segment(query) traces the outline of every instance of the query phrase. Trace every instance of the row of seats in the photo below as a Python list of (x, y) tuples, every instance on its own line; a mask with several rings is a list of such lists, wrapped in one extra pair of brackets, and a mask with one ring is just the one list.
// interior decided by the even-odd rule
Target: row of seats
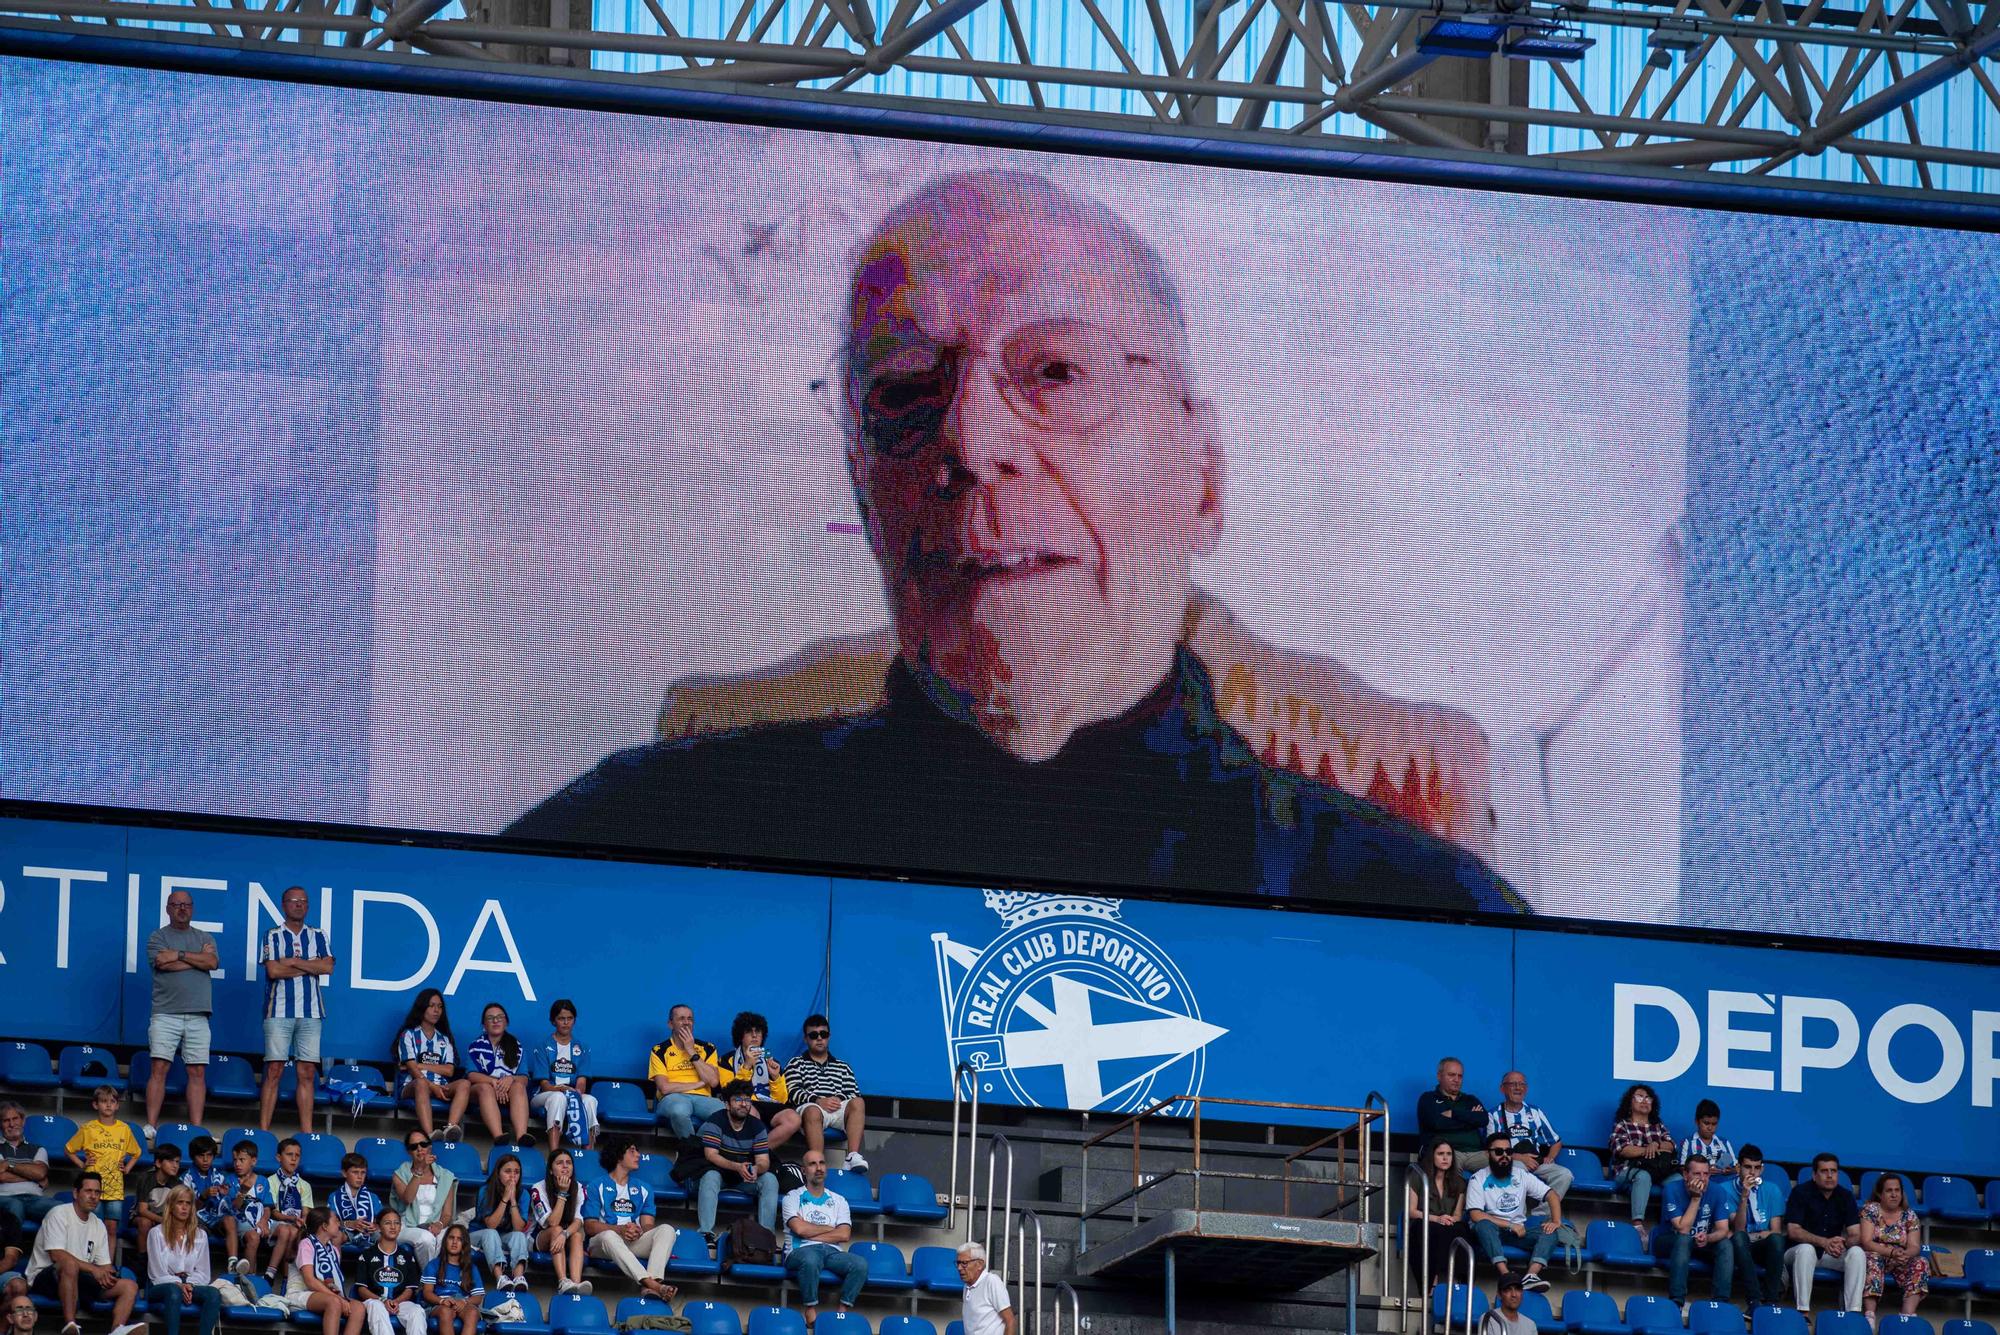
[[(1809, 1335), (1807, 1316), (1788, 1306), (1762, 1305), (1747, 1313), (1733, 1303), (1710, 1301), (1689, 1302), (1685, 1314), (1669, 1298), (1637, 1294), (1627, 1301), (1622, 1315), (1615, 1296), (1599, 1291), (1580, 1288), (1563, 1294), (1559, 1313), (1544, 1292), (1523, 1293), (1521, 1314), (1533, 1321), (1540, 1335), (1642, 1335), (1686, 1331), (1688, 1335)], [(1826, 1310), (1815, 1316), (1810, 1335), (1939, 1335), (1938, 1328), (1923, 1316), (1880, 1315), (1878, 1333), (1860, 1312)], [(1476, 1324), (1492, 1306), (1486, 1292), (1477, 1288), (1439, 1283), (1433, 1287), (1430, 1303), (1431, 1324), (1458, 1327), (1469, 1321)], [(1959, 1318), (1944, 1321), (1941, 1335), (1997, 1335), (1992, 1325), (1984, 1321)]]
[[(1904, 1173), (1905, 1181), (1917, 1184), (1918, 1198), (1909, 1202), (1913, 1210), (1945, 1221), (1975, 1225), (2000, 1224), (2000, 1177), (1987, 1181), (1983, 1199), (1974, 1181), (1963, 1177), (1935, 1174), (1919, 1178)], [(1557, 1160), (1575, 1176), (1571, 1194), (1589, 1197), (1610, 1197), (1623, 1192), (1606, 1174), (1603, 1161), (1590, 1151), (1565, 1146)], [(1868, 1200), (1884, 1171), (1878, 1169), (1863, 1173), (1857, 1181), (1843, 1169), (1843, 1182), (1862, 1200)], [(1788, 1191), (1795, 1182), (1782, 1164), (1766, 1164), (1765, 1175)]]

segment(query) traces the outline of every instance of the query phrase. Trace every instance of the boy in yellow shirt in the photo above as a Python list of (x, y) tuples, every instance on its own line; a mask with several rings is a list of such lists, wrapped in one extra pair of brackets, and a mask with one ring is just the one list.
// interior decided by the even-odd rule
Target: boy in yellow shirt
[(112, 1235), (116, 1236), (125, 1216), (125, 1173), (140, 1159), (141, 1151), (129, 1125), (118, 1117), (121, 1100), (118, 1090), (109, 1085), (100, 1085), (93, 1090), (91, 1102), (97, 1117), (82, 1125), (66, 1146), (70, 1160), (78, 1170), (94, 1170), (102, 1176), (102, 1203), (99, 1211)]

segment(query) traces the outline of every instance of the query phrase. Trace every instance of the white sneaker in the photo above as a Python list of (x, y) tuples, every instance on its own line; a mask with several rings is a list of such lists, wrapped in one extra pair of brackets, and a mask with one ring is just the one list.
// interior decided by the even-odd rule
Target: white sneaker
[(148, 1123), (143, 1126), (142, 1130), (145, 1141), (150, 1146), (156, 1142), (158, 1132), (155, 1125)]
[(575, 1281), (574, 1286), (575, 1292), (586, 1297), (593, 1292), (593, 1282), (587, 1279)]
[(109, 1335), (134, 1335), (138, 1332), (143, 1332), (147, 1329), (144, 1322), (130, 1322), (114, 1327)]
[(559, 1281), (557, 1292), (559, 1296), (573, 1292), (575, 1288), (575, 1282), (567, 1279)]
[(230, 1268), (233, 1273), (239, 1276), (246, 1277), (252, 1273), (253, 1266), (249, 1260), (244, 1258), (238, 1258), (231, 1263)]
[(853, 1172), (866, 1172), (869, 1166), (868, 1162), (859, 1151), (851, 1150), (846, 1152), (843, 1166), (846, 1171)]

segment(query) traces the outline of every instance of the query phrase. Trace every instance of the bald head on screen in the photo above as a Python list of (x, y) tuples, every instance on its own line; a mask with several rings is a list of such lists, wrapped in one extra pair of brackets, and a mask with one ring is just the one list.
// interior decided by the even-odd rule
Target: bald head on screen
[(1024, 172), (984, 171), (940, 178), (894, 206), (862, 246), (852, 276), (841, 365), (848, 466), (906, 664), (937, 701), (1024, 761), (1052, 757), (1078, 728), (1125, 713), (1168, 675), (1191, 592), (1193, 559), (1214, 549), (1222, 526), (1222, 465), (1210, 408), (1191, 387), (1185, 319), (1176, 287), (1157, 253), (1107, 208)]

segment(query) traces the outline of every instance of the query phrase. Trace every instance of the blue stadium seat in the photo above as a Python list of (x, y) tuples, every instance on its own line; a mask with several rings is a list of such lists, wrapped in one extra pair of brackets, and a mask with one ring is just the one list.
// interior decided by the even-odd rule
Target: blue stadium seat
[(883, 1206), (876, 1201), (873, 1190), (865, 1177), (842, 1170), (830, 1170), (827, 1176), (827, 1187), (847, 1199), (851, 1215), (857, 1220), (878, 1217), (883, 1213)]
[(438, 1164), (447, 1169), (462, 1183), (475, 1187), (483, 1185), (486, 1179), (486, 1173), (477, 1151), (470, 1143), (433, 1140), (433, 1147)]
[(682, 1202), (688, 1199), (690, 1192), (671, 1175), (676, 1157), (669, 1154), (642, 1152), (636, 1175), (650, 1187), (658, 1198), (671, 1202)]
[(301, 1145), (301, 1173), (310, 1179), (332, 1181), (338, 1181), (341, 1175), (340, 1160), (348, 1152), (346, 1144), (333, 1134), (309, 1132), (297, 1135)]
[[(129, 1096), (141, 1107), (151, 1075), (151, 1058), (144, 1053), (136, 1055), (128, 1066), (126, 1089)], [(187, 1088), (187, 1070), (181, 1058), (176, 1058), (170, 1063), (164, 1090), (168, 1097), (176, 1099), (185, 1095)]]
[(551, 1335), (552, 1328), (544, 1319), (539, 1301), (531, 1291), (524, 1289), (506, 1293), (490, 1290), (485, 1300), (489, 1306), (510, 1297), (520, 1302), (525, 1320), (493, 1326), (495, 1330), (504, 1330), (509, 1335)]
[[(1917, 1179), (1910, 1174), (1898, 1172), (1904, 1183), (1906, 1204), (1920, 1215), (1929, 1214), (1928, 1208), (1917, 1198)], [(1862, 1174), (1857, 1190), (1857, 1200), (1865, 1204), (1871, 1197), (1885, 1170), (1870, 1170)]]
[(962, 1321), (958, 1320), (954, 1320), (949, 1322), (946, 1328), (945, 1335), (966, 1335)]
[(1633, 1332), (1648, 1331), (1680, 1331), (1683, 1325), (1681, 1312), (1675, 1304), (1663, 1296), (1653, 1295), (1635, 1295), (1628, 1299), (1624, 1314), (1627, 1327)]
[(855, 1312), (834, 1310), (820, 1313), (817, 1319), (816, 1335), (828, 1335), (833, 1332), (842, 1335), (873, 1335), (867, 1319)]
[(1556, 1335), (1566, 1329), (1554, 1314), (1545, 1292), (1524, 1292), (1521, 1305), (1521, 1315), (1531, 1320), (1542, 1335)]
[(184, 1122), (161, 1123), (157, 1128), (156, 1144), (170, 1144), (182, 1149), (184, 1166), (187, 1164), (187, 1150), (194, 1139), (200, 1136), (211, 1134), (207, 1128)]
[[(937, 1203), (937, 1190), (927, 1178), (913, 1174), (889, 1174), (882, 1179), (879, 1189), (880, 1205), (891, 1218), (919, 1222), (941, 1222), (947, 1217), (947, 1208)], [(842, 1174), (848, 1178), (856, 1175)]]
[[(596, 1151), (577, 1151), (572, 1154), (578, 1182), (588, 1188), (603, 1180), (608, 1176)], [(642, 1153), (642, 1164), (645, 1157)]]
[[(668, 1271), (675, 1276), (714, 1277), (721, 1273), (720, 1262), (709, 1256), (705, 1240), (691, 1228), (682, 1228), (676, 1233)], [(684, 1309), (682, 1315), (689, 1315)]]
[[(286, 1314), (272, 1307), (249, 1305), (225, 1307), (222, 1312), (232, 1325), (276, 1325), (285, 1320)], [(259, 1274), (252, 1279), (237, 1279), (233, 1281), (254, 1299), (269, 1292), (268, 1285)]]
[(46, 1090), (58, 1087), (60, 1081), (54, 1070), (51, 1055), (43, 1045), (31, 1042), (12, 1041), (0, 1044), (0, 1086), (20, 1090)]
[(116, 1056), (108, 1050), (90, 1045), (67, 1045), (60, 1051), (57, 1061), (57, 1072), (62, 1088), (69, 1091), (87, 1093), (98, 1085), (110, 1084), (115, 1086), (120, 1083)]
[(889, 1242), (851, 1242), (848, 1248), (849, 1253), (863, 1256), (868, 1265), (867, 1288), (880, 1291), (909, 1291), (915, 1289), (915, 1282), (910, 1276), (907, 1263), (901, 1250)]
[(1879, 1316), (1878, 1335), (1935, 1335), (1935, 1329), (1928, 1320), (1920, 1316), (1892, 1313)]
[(382, 1137), (364, 1137), (356, 1140), (353, 1149), (367, 1160), (369, 1181), (379, 1186), (389, 1184), (396, 1170), (408, 1159), (401, 1142)]
[(258, 1147), (258, 1164), (268, 1172), (274, 1165), (278, 1138), (274, 1133), (253, 1127), (237, 1127), (226, 1130), (218, 1139), (217, 1167), (228, 1168), (234, 1145), (248, 1139)]
[(211, 1100), (227, 1102), (256, 1102), (260, 1096), (260, 1073), (244, 1057), (227, 1054), (212, 1054), (207, 1071), (207, 1093)]
[(1746, 1317), (1742, 1310), (1730, 1302), (1699, 1301), (1690, 1303), (1687, 1315), (1687, 1327), (1691, 1335), (1745, 1335)]
[(1570, 1291), (1563, 1295), (1560, 1315), (1563, 1326), (1574, 1335), (1623, 1335), (1627, 1331), (1614, 1296), (1600, 1291), (1581, 1289)]
[(751, 1311), (746, 1335), (805, 1335), (806, 1327), (802, 1314), (797, 1311), (780, 1307), (759, 1307)]
[(2000, 1177), (1989, 1179), (1984, 1195), (1984, 1201), (1990, 1222), (2000, 1223)]
[(1774, 1183), (1788, 1194), (1794, 1185), (1793, 1174), (1782, 1164), (1767, 1162), (1764, 1169), (1764, 1178)]
[(926, 1292), (953, 1297), (962, 1296), (963, 1283), (957, 1271), (955, 1249), (948, 1246), (918, 1246), (911, 1255), (911, 1275), (917, 1288)]
[(552, 1296), (549, 1307), (549, 1323), (552, 1331), (559, 1335), (569, 1331), (610, 1331), (611, 1323), (602, 1301), (591, 1295), (571, 1293)]
[(1615, 1192), (1614, 1183), (1605, 1175), (1602, 1163), (1594, 1152), (1566, 1146), (1558, 1156), (1557, 1163), (1571, 1172), (1575, 1178), (1570, 1191), (1578, 1196), (1607, 1197)]
[(883, 1316), (875, 1335), (937, 1335), (936, 1327), (932, 1322), (919, 1316), (903, 1315)]
[(599, 1121), (606, 1126), (629, 1128), (651, 1128), (654, 1124), (654, 1114), (647, 1106), (644, 1092), (639, 1085), (618, 1081), (592, 1081), (589, 1092), (598, 1100)]
[(1452, 1285), (1449, 1289), (1441, 1282), (1432, 1288), (1430, 1307), (1430, 1318), (1433, 1326), (1462, 1327), (1467, 1320), (1467, 1301), (1471, 1303), (1470, 1320), (1476, 1323), (1489, 1310), (1489, 1302), (1484, 1292), (1463, 1284)]
[(744, 1335), (740, 1319), (733, 1307), (711, 1301), (691, 1301), (683, 1304), (680, 1315), (689, 1320), (691, 1327), (690, 1335)]
[(521, 1180), (523, 1187), (546, 1179), (547, 1165), (545, 1152), (540, 1147), (496, 1146), (488, 1155), (488, 1172), (490, 1176), (498, 1160), (511, 1154), (521, 1165)]
[[(365, 1087), (368, 1091), (360, 1106), (360, 1112), (384, 1115), (392, 1113), (396, 1107), (396, 1101), (390, 1092), (389, 1083), (380, 1069), (372, 1065), (347, 1062), (324, 1067), (321, 1073), (322, 1083), (329, 1086), (335, 1084)], [(354, 1095), (346, 1091), (336, 1096), (329, 1087), (328, 1096), (346, 1110), (353, 1111)]]
[(720, 1235), (717, 1248), (718, 1259), (725, 1273), (732, 1278), (748, 1282), (761, 1282), (782, 1284), (787, 1276), (782, 1263), (755, 1263), (739, 1261), (734, 1258), (732, 1249), (733, 1231), (725, 1230)]
[(1965, 1277), (1972, 1289), (1986, 1296), (2000, 1296), (2000, 1250), (1990, 1249), (1977, 1249), (1966, 1252), (1964, 1264)]
[(1656, 1266), (1656, 1258), (1642, 1247), (1638, 1233), (1629, 1222), (1599, 1219), (1591, 1222), (1586, 1230), (1584, 1251), (1591, 1263), (1621, 1270), (1650, 1270)]
[(1946, 1320), (1942, 1330), (1942, 1335), (1996, 1335), (1995, 1327), (1986, 1321), (1964, 1318)]
[(635, 1316), (661, 1316), (672, 1315), (671, 1304), (647, 1295), (633, 1295), (620, 1298), (613, 1317), (613, 1324), (622, 1328), (626, 1321)]
[(1808, 1326), (1805, 1316), (1789, 1306), (1765, 1304), (1754, 1308), (1750, 1314), (1751, 1335), (1809, 1335)]
[(1988, 1215), (1972, 1182), (1962, 1177), (1947, 1175), (1930, 1175), (1923, 1180), (1921, 1192), (1923, 1211), (1932, 1217), (1954, 1223), (1981, 1224), (1987, 1222)]
[[(1948, 1277), (1936, 1273), (1936, 1264), (1933, 1260), (1928, 1281), (1930, 1291), (1942, 1294), (1968, 1292), (1971, 1286), (1969, 1280), (1962, 1274)], [(1951, 1249), (1926, 1245), (1922, 1250), (1926, 1257), (1934, 1258), (1940, 1255), (1951, 1255)]]
[(1814, 1335), (1872, 1335), (1871, 1327), (1862, 1313), (1837, 1310), (1824, 1310), (1818, 1313), (1814, 1323)]
[(144, 1135), (142, 1124), (137, 1120), (126, 1119), (126, 1124), (134, 1140), (141, 1148), (140, 1156), (135, 1166), (140, 1167), (149, 1166), (152, 1162), (152, 1151)]
[(76, 1123), (69, 1118), (58, 1114), (37, 1114), (25, 1118), (24, 1140), (48, 1151), (52, 1160), (66, 1153), (65, 1146), (76, 1133)]

